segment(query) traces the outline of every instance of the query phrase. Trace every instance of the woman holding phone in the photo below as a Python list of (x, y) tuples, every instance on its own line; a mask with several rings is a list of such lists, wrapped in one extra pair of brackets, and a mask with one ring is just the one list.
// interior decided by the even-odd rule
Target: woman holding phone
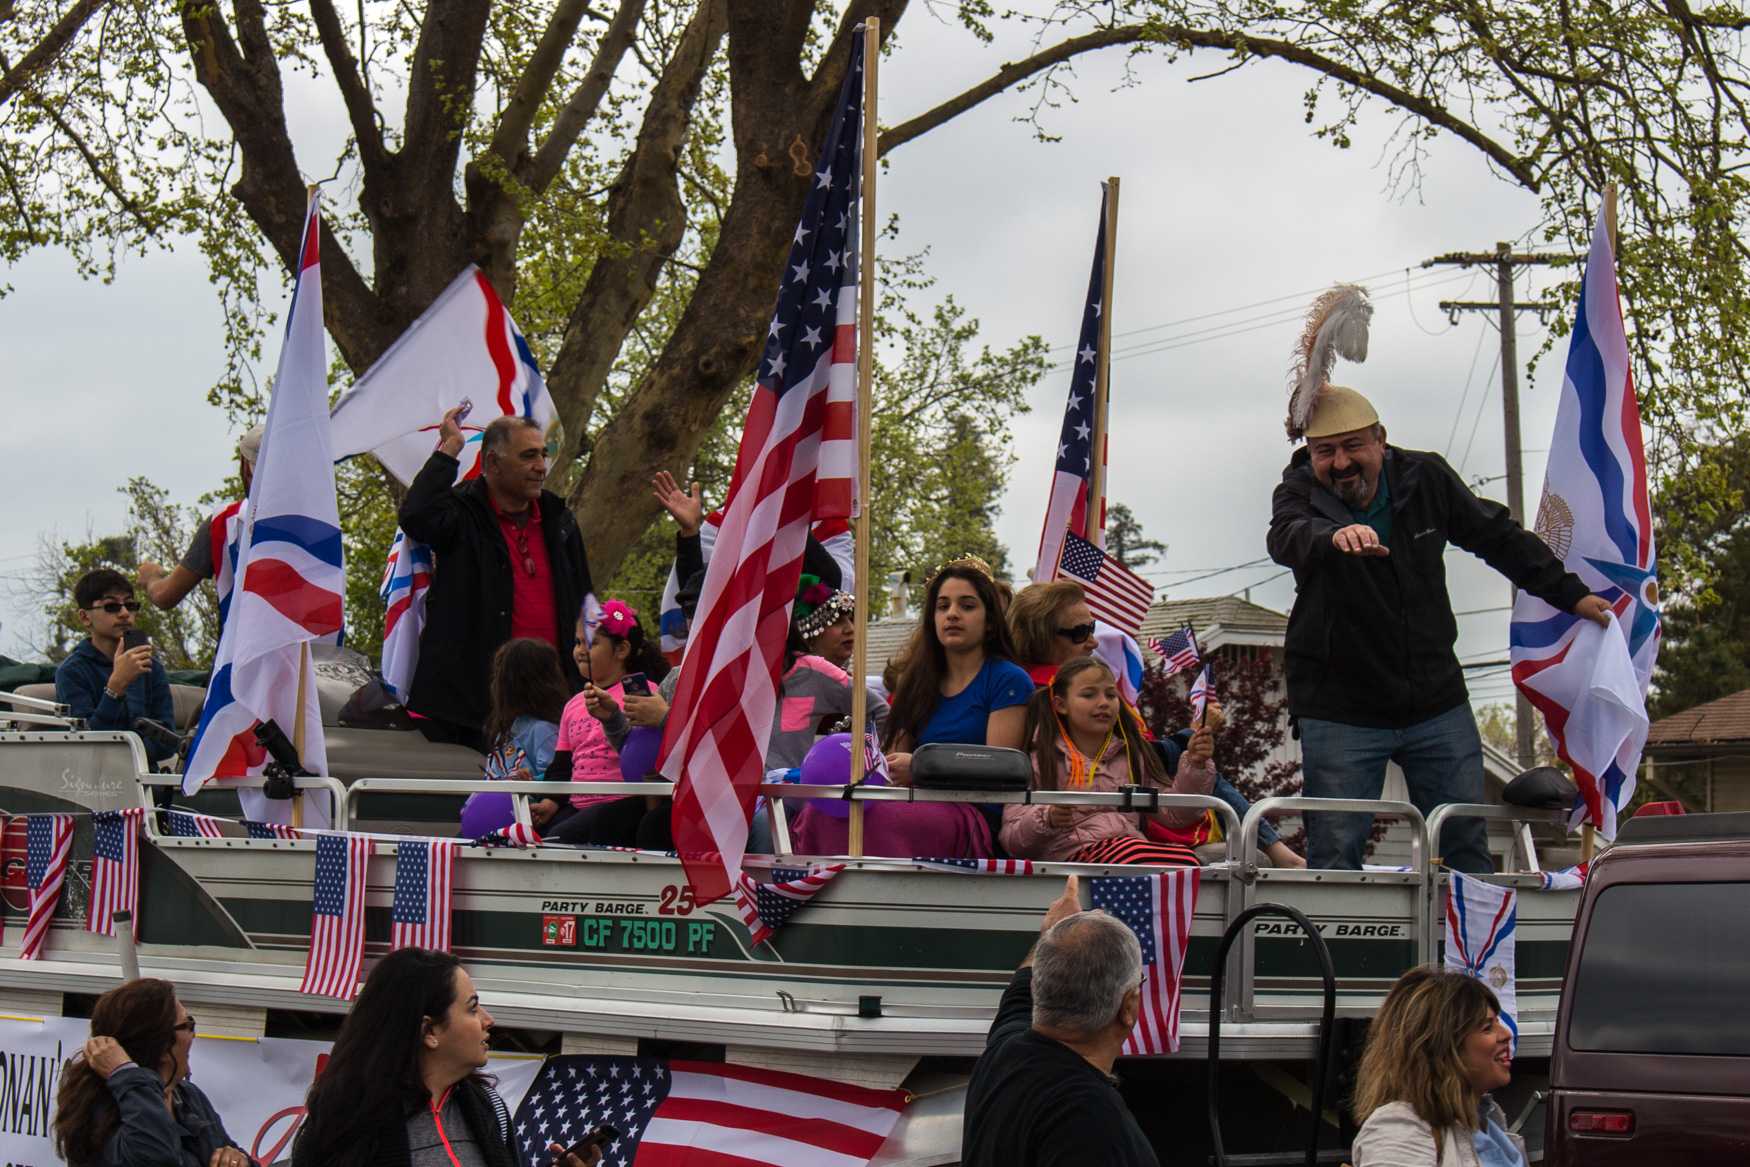
[[(292, 1150), (292, 1167), (373, 1167), (385, 1164), (441, 1164), (445, 1167), (518, 1167), (522, 1163), (508, 1108), (484, 1073), (493, 1018), (481, 1004), (469, 974), (451, 953), (404, 947), (389, 954), (374, 967), (342, 1026), (327, 1062), (308, 1093), (306, 1118)], [(548, 1145), (555, 1167), (589, 1167), (600, 1162), (600, 1147)]]

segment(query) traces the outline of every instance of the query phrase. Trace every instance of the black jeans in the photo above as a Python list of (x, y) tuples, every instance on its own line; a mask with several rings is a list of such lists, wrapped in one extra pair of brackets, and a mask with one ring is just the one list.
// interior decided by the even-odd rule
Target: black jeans
[(646, 796), (638, 795), (594, 803), (579, 809), (566, 802), (541, 831), (543, 841), (573, 845), (586, 844), (634, 847), (645, 850), (673, 850), (673, 842), (670, 821), (672, 800), (664, 797), (653, 807), (646, 807)]

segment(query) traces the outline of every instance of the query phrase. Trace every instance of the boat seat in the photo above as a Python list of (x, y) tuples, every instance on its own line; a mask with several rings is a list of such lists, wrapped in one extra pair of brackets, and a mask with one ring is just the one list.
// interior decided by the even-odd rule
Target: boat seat
[[(174, 728), (184, 732), (193, 728), (198, 721), (205, 695), (204, 687), (172, 683), (170, 687), (173, 705)], [(37, 683), (19, 686), (16, 690), (18, 695), (46, 700), (55, 700), (55, 686), (51, 683)]]

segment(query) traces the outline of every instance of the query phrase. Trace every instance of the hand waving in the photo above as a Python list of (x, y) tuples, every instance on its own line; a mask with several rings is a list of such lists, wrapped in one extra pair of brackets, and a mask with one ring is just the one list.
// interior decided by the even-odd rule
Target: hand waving
[(690, 491), (682, 491), (669, 471), (658, 471), (652, 478), (652, 492), (658, 503), (674, 517), (682, 535), (689, 536), (698, 534), (702, 526), (704, 511), (700, 483), (692, 482)]

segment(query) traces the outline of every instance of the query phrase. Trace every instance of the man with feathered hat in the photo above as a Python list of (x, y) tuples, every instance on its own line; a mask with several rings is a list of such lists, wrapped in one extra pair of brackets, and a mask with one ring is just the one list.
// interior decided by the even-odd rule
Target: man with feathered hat
[[(1267, 546), (1272, 559), (1294, 571), (1297, 591), (1287, 631), (1285, 670), (1289, 705), (1302, 745), (1306, 795), (1314, 797), (1379, 799), (1388, 760), (1402, 767), (1412, 802), (1427, 815), (1441, 804), (1483, 800), (1481, 744), (1454, 646), (1458, 630), (1446, 588), (1443, 558), (1448, 542), (1477, 555), (1516, 586), (1561, 609), (1607, 624), (1608, 604), (1563, 566), (1538, 537), (1515, 522), (1504, 505), (1476, 497), (1439, 454), (1390, 446), (1375, 407), (1360, 392), (1328, 381), (1336, 356), (1365, 360), (1371, 307), (1360, 287), (1338, 286), (1316, 300), (1298, 346), (1286, 426), (1291, 441), (1301, 441), (1275, 490)], [(1370, 831), (1371, 815), (1307, 813), (1309, 867), (1359, 869)], [(1446, 866), (1466, 873), (1492, 871), (1484, 823), (1472, 817), (1448, 822), (1439, 844)]]

